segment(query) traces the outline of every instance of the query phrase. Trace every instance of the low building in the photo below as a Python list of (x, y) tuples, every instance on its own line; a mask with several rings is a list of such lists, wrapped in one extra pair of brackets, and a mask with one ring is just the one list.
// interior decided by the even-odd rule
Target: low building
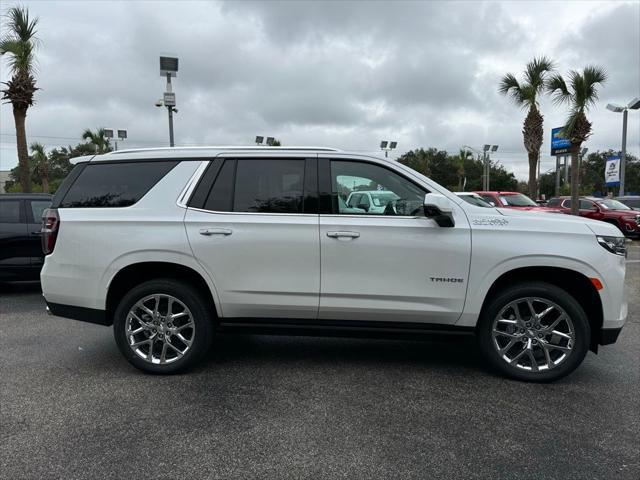
[(5, 193), (5, 182), (6, 182), (11, 179), (10, 178), (10, 171), (0, 171), (0, 193)]

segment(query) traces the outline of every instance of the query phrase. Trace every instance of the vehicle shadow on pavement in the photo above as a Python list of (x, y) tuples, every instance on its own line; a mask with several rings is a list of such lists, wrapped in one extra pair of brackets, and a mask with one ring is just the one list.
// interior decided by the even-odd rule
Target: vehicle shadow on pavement
[(0, 282), (0, 296), (16, 294), (27, 294), (40, 293), (42, 292), (40, 282), (36, 281), (31, 281), (29, 282)]
[(339, 364), (385, 367), (410, 366), (423, 366), (427, 365), (441, 369), (462, 371), (466, 368), (488, 372), (473, 336), (434, 334), (420, 340), (368, 339), (332, 337), (273, 336), (265, 335), (241, 335), (218, 335), (203, 367), (214, 368), (218, 365), (243, 363), (252, 364), (256, 362), (263, 366), (288, 364), (300, 366), (323, 366)]

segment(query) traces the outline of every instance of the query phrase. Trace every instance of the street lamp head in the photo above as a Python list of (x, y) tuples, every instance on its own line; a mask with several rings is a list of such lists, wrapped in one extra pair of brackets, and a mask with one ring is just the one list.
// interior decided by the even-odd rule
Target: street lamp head
[(112, 138), (114, 137), (114, 133), (113, 129), (104, 129), (104, 136), (107, 138)]
[(160, 76), (165, 77), (168, 75), (172, 77), (176, 77), (178, 69), (178, 58), (174, 57), (160, 56)]
[(493, 145), (491, 148), (491, 152), (496, 152), (498, 149), (498, 145)]
[(390, 141), (389, 148), (391, 149), (395, 149), (397, 147), (397, 143), (396, 141), (392, 141), (391, 143)]
[(267, 137), (266, 141), (267, 145), (272, 146), (274, 141), (274, 137)]
[(589, 149), (585, 147), (581, 149), (580, 155), (583, 156), (587, 153), (588, 150)]
[(628, 108), (634, 110), (640, 109), (640, 97), (636, 97), (628, 104)]
[(156, 101), (155, 104), (156, 107), (162, 107), (163, 105), (163, 101), (164, 100), (160, 99)]
[(127, 137), (127, 131), (125, 130), (119, 130), (121, 129), (117, 130), (117, 135), (120, 140), (125, 140)]
[(263, 143), (264, 139), (264, 137), (262, 136), (256, 136), (255, 141), (255, 142), (257, 145), (261, 145)]
[(490, 147), (490, 145), (489, 144), (485, 144), (483, 147), (483, 151), (485, 152), (489, 151)]
[(613, 104), (609, 103), (606, 107), (608, 110), (619, 113), (624, 111), (625, 107), (622, 106), (617, 104)]
[(389, 141), (381, 141), (380, 146), (381, 149), (383, 149), (387, 148), (388, 142)]

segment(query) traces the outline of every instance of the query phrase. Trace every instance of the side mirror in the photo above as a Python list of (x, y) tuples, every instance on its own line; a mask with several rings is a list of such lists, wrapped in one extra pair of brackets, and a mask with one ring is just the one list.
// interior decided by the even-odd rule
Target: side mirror
[(454, 227), (455, 224), (453, 216), (453, 206), (450, 200), (441, 194), (429, 193), (425, 195), (424, 204), (424, 209), (425, 217), (434, 219), (439, 226), (444, 227)]

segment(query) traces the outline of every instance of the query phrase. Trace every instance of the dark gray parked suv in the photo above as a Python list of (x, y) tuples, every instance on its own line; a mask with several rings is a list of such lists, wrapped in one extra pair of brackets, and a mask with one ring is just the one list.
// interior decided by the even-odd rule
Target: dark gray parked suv
[(44, 258), (41, 245), (42, 212), (50, 207), (52, 195), (46, 194), (0, 194), (0, 281), (29, 280), (39, 280), (40, 271), (42, 267)]

